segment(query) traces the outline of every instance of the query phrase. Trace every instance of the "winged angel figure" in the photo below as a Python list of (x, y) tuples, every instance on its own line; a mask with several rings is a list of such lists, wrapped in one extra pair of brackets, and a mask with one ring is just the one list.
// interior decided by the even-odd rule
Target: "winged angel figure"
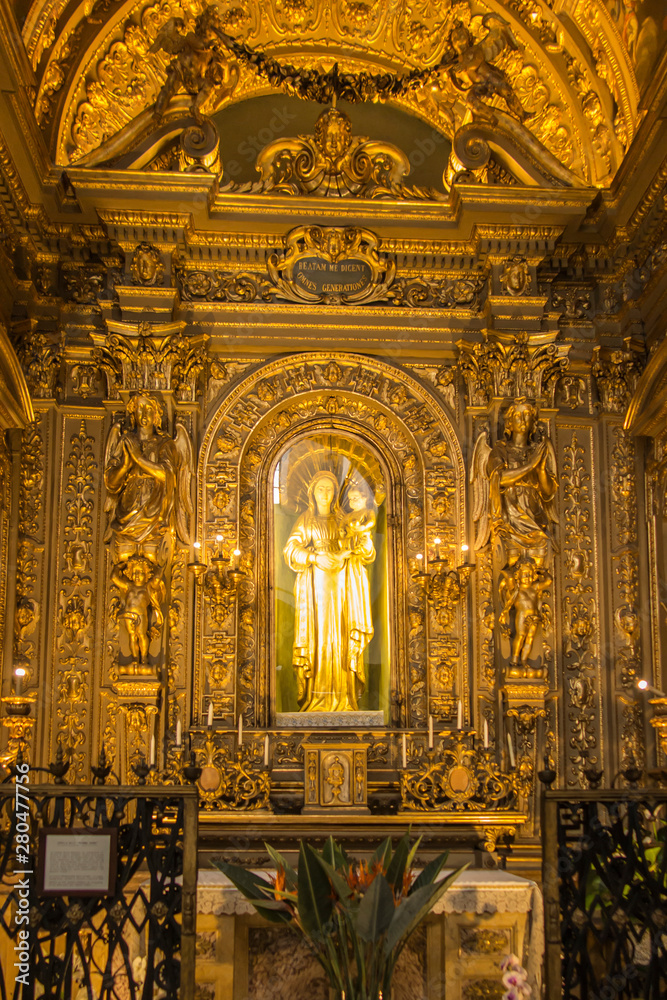
[(147, 661), (151, 640), (159, 638), (164, 619), (162, 606), (167, 597), (163, 574), (171, 560), (175, 539), (186, 545), (190, 542), (189, 518), (192, 511), (190, 488), (193, 466), (192, 446), (185, 428), (179, 424), (173, 439), (162, 431), (163, 407), (158, 399), (148, 394), (139, 393), (130, 398), (126, 407), (126, 421), (113, 423), (107, 442), (104, 473), (107, 496), (106, 507), (109, 517), (106, 540), (112, 540), (114, 569), (111, 578), (122, 596), (122, 602), (115, 598), (112, 610), (114, 617), (125, 625), (136, 672), (148, 672)]
[(450, 46), (456, 54), (453, 62), (449, 62), (448, 68), (449, 76), (457, 90), (465, 92), (468, 105), (486, 119), (493, 118), (493, 109), (485, 102), (496, 96), (503, 98), (511, 113), (522, 122), (531, 115), (524, 110), (503, 70), (491, 63), (507, 48), (518, 51), (519, 45), (507, 21), (492, 12), (482, 18), (482, 22), (487, 31), (486, 36), (478, 41), (474, 41), (468, 28), (460, 20), (454, 23), (449, 37)]
[(506, 412), (504, 437), (491, 448), (487, 431), (481, 432), (475, 444), (470, 477), (473, 489), (473, 517), (478, 526), (475, 547), (480, 550), (490, 541), (502, 544), (505, 566), (512, 568), (521, 558), (533, 560), (538, 571), (544, 568), (557, 519), (553, 501), (557, 490), (556, 461), (553, 445), (537, 425), (537, 410), (533, 404), (524, 399), (517, 399)]
[(164, 567), (171, 558), (175, 536), (184, 544), (190, 544), (189, 516), (192, 512), (190, 489), (193, 466), (192, 446), (185, 428), (178, 423), (174, 439), (162, 431), (163, 408), (159, 400), (148, 394), (138, 393), (129, 399), (126, 409), (126, 424), (117, 422), (112, 426), (106, 446), (104, 478), (107, 491), (106, 509), (109, 515), (107, 540), (114, 539), (114, 564), (127, 564), (132, 557), (143, 557), (156, 567)]
[(219, 102), (232, 93), (239, 79), (239, 68), (236, 62), (230, 63), (228, 56), (221, 51), (221, 45), (227, 47), (232, 40), (223, 29), (217, 8), (210, 3), (194, 21), (194, 31), (189, 31), (184, 20), (179, 17), (171, 17), (159, 31), (149, 52), (163, 50), (173, 57), (168, 67), (166, 80), (156, 100), (154, 114), (157, 119), (161, 119), (171, 98), (180, 88), (193, 96), (192, 115), (201, 126), (208, 104)]

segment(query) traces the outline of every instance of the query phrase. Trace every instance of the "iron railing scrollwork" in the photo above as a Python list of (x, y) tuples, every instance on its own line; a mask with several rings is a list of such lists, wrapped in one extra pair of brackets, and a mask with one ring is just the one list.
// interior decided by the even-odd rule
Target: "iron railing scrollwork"
[[(64, 1000), (84, 996), (89, 1000), (147, 1000), (194, 1000), (198, 796), (196, 789), (80, 786), (31, 786), (30, 791), (30, 956), (29, 986), (16, 982), (12, 968), (0, 969), (0, 1000), (30, 1000), (39, 995)], [(46, 828), (116, 829), (117, 855), (115, 883), (112, 894), (97, 896), (49, 896), (37, 894), (37, 846), (39, 830)], [(14, 918), (18, 901), (14, 871), (15, 802), (13, 785), (0, 786), (0, 932), (15, 942), (18, 931)]]
[(658, 789), (616, 791), (547, 791), (543, 801), (543, 826), (544, 836), (543, 883), (545, 906), (547, 1000), (665, 1000), (667, 996), (667, 791)]

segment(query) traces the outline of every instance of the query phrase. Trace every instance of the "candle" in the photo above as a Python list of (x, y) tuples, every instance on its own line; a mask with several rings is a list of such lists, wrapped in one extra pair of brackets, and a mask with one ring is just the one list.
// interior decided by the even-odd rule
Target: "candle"
[(402, 765), (403, 769), (407, 769), (407, 742), (406, 735), (405, 732), (402, 736)]
[(150, 751), (150, 765), (151, 767), (155, 765), (156, 746), (155, 737), (154, 735), (151, 736)]
[(509, 753), (510, 766), (513, 770), (515, 766), (515, 758), (514, 751), (511, 734), (508, 731), (507, 736), (508, 747)]
[(467, 563), (468, 559), (469, 546), (468, 545), (464, 543), (461, 547), (461, 551), (463, 556), (464, 562)]
[(488, 720), (484, 717), (483, 728), (483, 741), (484, 749), (488, 749), (489, 745), (489, 731)]
[(194, 563), (199, 562), (199, 557), (201, 548), (201, 544), (199, 541), (195, 541), (193, 545), (194, 553), (193, 559)]
[(221, 556), (221, 544), (223, 540), (223, 536), (220, 534), (216, 534), (216, 544), (217, 546), (216, 551), (216, 555), (219, 559)]
[(417, 565), (417, 569), (418, 573), (421, 573), (423, 569), (422, 563), (423, 561), (423, 554), (421, 553), (417, 553), (416, 555)]
[(434, 736), (433, 723), (433, 716), (429, 713), (428, 722), (428, 749), (433, 749), (433, 740)]
[(242, 716), (243, 715), (239, 714), (238, 719), (238, 747), (241, 748), (243, 739), (243, 721)]
[(207, 727), (211, 730), (213, 723), (213, 705), (212, 701), (208, 704), (208, 710)]
[(182, 728), (180, 718), (178, 718), (176, 726), (176, 746), (180, 748), (182, 744)]
[(435, 559), (439, 561), (441, 557), (440, 554), (441, 539), (438, 537), (434, 539), (435, 553)]
[(232, 556), (232, 568), (238, 571), (240, 562), (241, 550), (237, 548), (234, 548)]
[(26, 673), (25, 669), (21, 667), (17, 667), (14, 672), (14, 697), (21, 697), (23, 688), (23, 679)]
[(463, 728), (463, 709), (462, 700), (460, 699), (458, 700), (457, 715), (457, 729), (460, 730)]
[(267, 767), (269, 766), (269, 737), (267, 733), (264, 739), (264, 766)]

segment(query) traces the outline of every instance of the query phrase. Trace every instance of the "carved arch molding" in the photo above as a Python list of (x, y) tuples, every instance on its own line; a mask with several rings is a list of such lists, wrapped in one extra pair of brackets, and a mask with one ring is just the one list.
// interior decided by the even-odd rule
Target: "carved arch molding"
[(201, 721), (210, 701), (222, 724), (233, 724), (240, 713), (247, 725), (270, 725), (271, 634), (268, 581), (270, 560), (268, 520), (271, 470), (279, 453), (307, 430), (349, 433), (366, 442), (382, 459), (388, 478), (387, 489), (393, 601), (392, 687), (400, 696), (394, 707), (394, 724), (424, 726), (429, 711), (444, 722), (456, 718), (456, 697), (468, 702), (468, 660), (467, 619), (460, 606), (444, 630), (427, 610), (422, 589), (413, 577), (420, 564), (416, 558), (439, 537), (445, 549), (456, 554), (465, 538), (465, 477), (462, 453), (451, 416), (430, 390), (397, 366), (371, 358), (347, 354), (302, 354), (260, 365), (222, 401), (208, 424), (200, 454), (197, 507), (198, 534), (209, 550), (216, 545), (226, 563), (238, 543), (244, 575), (236, 602), (218, 599), (214, 590), (201, 587), (196, 611), (195, 638), (194, 718)]

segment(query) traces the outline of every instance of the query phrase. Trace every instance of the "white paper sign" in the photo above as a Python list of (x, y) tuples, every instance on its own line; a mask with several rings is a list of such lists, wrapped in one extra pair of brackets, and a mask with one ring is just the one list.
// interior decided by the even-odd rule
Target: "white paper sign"
[(107, 893), (109, 889), (112, 838), (110, 834), (93, 835), (83, 834), (74, 836), (55, 833), (49, 833), (45, 839), (43, 892), (73, 895), (79, 893), (94, 892)]

